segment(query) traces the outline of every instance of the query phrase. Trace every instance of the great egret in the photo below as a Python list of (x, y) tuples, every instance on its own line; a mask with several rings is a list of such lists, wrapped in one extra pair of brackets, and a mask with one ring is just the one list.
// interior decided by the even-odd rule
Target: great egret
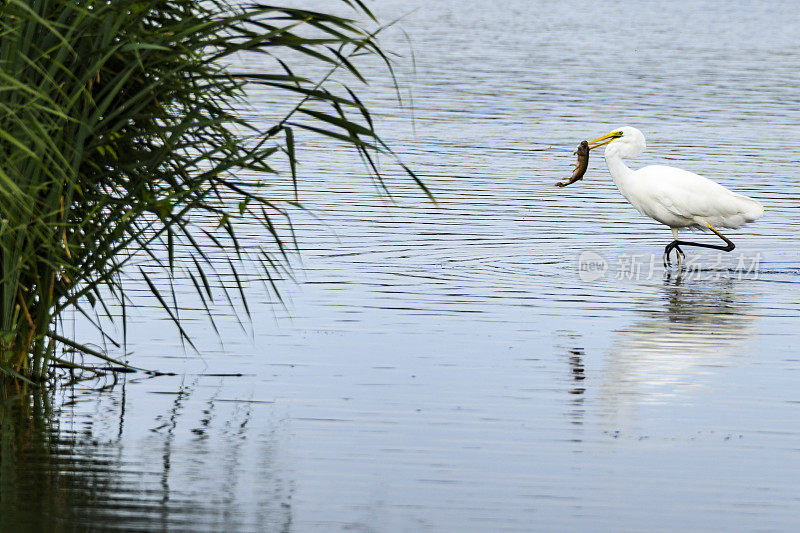
[[(621, 193), (638, 211), (671, 228), (674, 239), (664, 250), (665, 266), (670, 263), (669, 255), (674, 248), (680, 265), (684, 254), (680, 246), (696, 246), (716, 249), (728, 252), (733, 250), (735, 245), (714, 227), (737, 228), (763, 216), (763, 206), (758, 202), (748, 197), (734, 193), (717, 183), (697, 174), (677, 168), (659, 165), (647, 166), (635, 171), (626, 166), (622, 159), (637, 158), (646, 148), (645, 138), (641, 131), (632, 127), (620, 127), (590, 142), (590, 149), (606, 145), (604, 157), (613, 181)], [(679, 240), (677, 231), (681, 228), (709, 229), (724, 241), (725, 245), (706, 244)]]

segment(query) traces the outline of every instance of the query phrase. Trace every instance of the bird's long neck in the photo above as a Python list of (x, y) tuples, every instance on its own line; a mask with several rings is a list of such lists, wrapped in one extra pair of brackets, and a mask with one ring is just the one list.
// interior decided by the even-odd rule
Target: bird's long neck
[(614, 153), (609, 154), (607, 150), (604, 156), (610, 173), (615, 184), (623, 195), (627, 197), (627, 192), (630, 190), (634, 180), (634, 171), (629, 168), (618, 154)]

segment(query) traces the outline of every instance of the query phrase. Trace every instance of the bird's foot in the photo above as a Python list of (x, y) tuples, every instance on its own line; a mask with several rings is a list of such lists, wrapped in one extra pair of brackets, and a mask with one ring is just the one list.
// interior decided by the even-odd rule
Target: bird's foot
[(676, 253), (676, 257), (678, 261), (678, 268), (680, 271), (682, 264), (682, 260), (685, 255), (679, 245), (677, 239), (666, 246), (664, 252), (663, 260), (665, 269), (671, 267), (670, 255), (673, 249), (674, 249)]
[(671, 266), (670, 255), (671, 252), (674, 247), (672, 242), (666, 246), (662, 257), (663, 263), (663, 265), (665, 269), (670, 267)]

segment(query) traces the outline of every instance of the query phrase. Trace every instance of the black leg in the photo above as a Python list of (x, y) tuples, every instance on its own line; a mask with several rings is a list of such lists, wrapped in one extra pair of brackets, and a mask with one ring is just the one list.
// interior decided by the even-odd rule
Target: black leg
[(730, 240), (720, 233), (713, 227), (707, 223), (707, 227), (718, 236), (727, 244), (723, 245), (717, 245), (692, 242), (688, 241), (676, 240), (666, 246), (664, 254), (665, 254), (665, 259), (664, 263), (666, 267), (670, 264), (669, 257), (670, 252), (674, 249), (683, 256), (683, 253), (679, 245), (701, 247), (715, 249), (728, 252), (734, 250), (735, 246)]

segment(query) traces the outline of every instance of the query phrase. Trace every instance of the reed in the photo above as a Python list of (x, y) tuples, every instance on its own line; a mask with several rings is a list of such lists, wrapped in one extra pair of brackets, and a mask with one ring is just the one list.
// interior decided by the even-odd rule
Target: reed
[[(286, 204), (270, 196), (269, 178), (274, 172), (273, 157), (287, 157), (292, 178), (296, 180), (295, 136), (308, 130), (348, 144), (360, 153), (374, 177), (381, 178), (374, 163), (375, 152), (391, 152), (375, 132), (373, 119), (351, 86), (329, 87), (327, 75), (315, 80), (294, 74), (291, 61), (323, 64), (329, 71), (346, 70), (354, 83), (364, 82), (355, 60), (367, 53), (389, 63), (376, 38), (349, 19), (323, 13), (257, 4), (236, 7), (222, 0), (7, 0), (0, 9), (0, 266), (0, 372), (21, 380), (46, 380), (55, 365), (87, 370), (63, 358), (59, 346), (83, 352), (115, 367), (127, 366), (58, 333), (59, 317), (70, 310), (103, 329), (96, 316), (115, 317), (112, 308), (121, 309), (124, 329), (126, 296), (123, 275), (149, 287), (188, 344), (192, 340), (180, 321), (179, 308), (167, 282), (179, 270), (189, 275), (206, 308), (213, 298), (213, 280), (220, 253), (233, 271), (245, 310), (248, 306), (237, 270), (246, 259), (238, 245), (237, 223), (261, 223), (275, 241), (256, 259), (269, 281), (279, 274), (290, 243), (275, 230), (275, 217), (286, 217)], [(266, 131), (257, 127), (240, 112), (248, 85), (259, 84), (284, 93), (290, 111)], [(238, 53), (263, 58), (264, 71), (238, 72), (228, 65)], [(132, 258), (144, 255), (165, 277), (132, 267)], [(375, 18), (360, 0), (344, 0), (362, 17)], [(178, 245), (191, 250), (191, 264), (175, 260)], [(242, 174), (263, 176), (259, 179), (243, 179)], [(426, 192), (423, 183), (405, 169)]]

